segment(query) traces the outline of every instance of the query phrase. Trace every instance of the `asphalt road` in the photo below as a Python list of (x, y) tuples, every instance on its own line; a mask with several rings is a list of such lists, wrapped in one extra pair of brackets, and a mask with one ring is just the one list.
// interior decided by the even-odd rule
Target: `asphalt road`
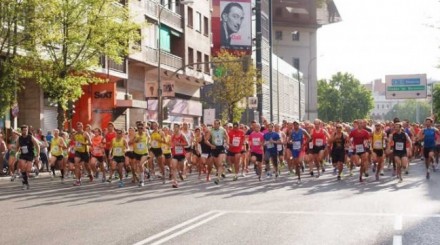
[(278, 180), (266, 179), (260, 182), (251, 174), (234, 182), (230, 175), (219, 186), (197, 180), (196, 176), (191, 176), (177, 189), (172, 189), (170, 183), (163, 184), (158, 180), (150, 182), (144, 187), (140, 188), (127, 182), (125, 188), (118, 188), (116, 183), (85, 183), (79, 187), (73, 187), (71, 179), (62, 184), (57, 180), (53, 181), (47, 176), (31, 179), (31, 189), (23, 191), (19, 180), (12, 182), (4, 178), (0, 183), (0, 206), (2, 211), (0, 227), (1, 244), (339, 244), (440, 244), (440, 172), (433, 173), (430, 181), (425, 179), (424, 166), (420, 162), (412, 163), (409, 175), (400, 183), (390, 176), (392, 172), (386, 171), (386, 176), (377, 183), (372, 176), (364, 183), (358, 183), (358, 172), (352, 177), (345, 176), (339, 183), (333, 174), (328, 171), (321, 178), (304, 177), (301, 185), (296, 184), (295, 178), (282, 175)]

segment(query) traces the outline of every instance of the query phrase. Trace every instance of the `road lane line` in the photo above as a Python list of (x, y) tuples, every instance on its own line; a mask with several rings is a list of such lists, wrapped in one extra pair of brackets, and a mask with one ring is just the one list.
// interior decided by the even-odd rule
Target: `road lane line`
[(402, 215), (398, 215), (395, 217), (394, 228), (397, 232), (398, 231), (402, 230), (403, 219)]
[(201, 221), (185, 228), (175, 233), (174, 233), (169, 236), (165, 237), (162, 239), (151, 244), (154, 245), (159, 245), (172, 239), (185, 233), (198, 227), (225, 214), (227, 213), (225, 212), (220, 212), (215, 215)]
[(393, 238), (393, 245), (402, 245), (402, 236), (400, 235), (394, 235)]
[(170, 233), (174, 231), (192, 223), (207, 216), (211, 215), (215, 213), (218, 213), (218, 211), (216, 211), (212, 210), (212, 211), (207, 212), (200, 215), (196, 217), (186, 221), (168, 229), (161, 232), (155, 235), (149, 237), (145, 239), (134, 244), (135, 245), (141, 245), (146, 244)]
[(226, 213), (249, 214), (283, 214), (290, 215), (288, 214), (295, 215), (313, 215), (336, 216), (358, 216), (363, 217), (361, 216), (382, 217), (394, 217), (399, 216), (422, 218), (440, 218), (440, 214), (405, 214), (405, 215), (394, 213), (365, 213), (343, 212), (327, 212), (305, 211), (276, 211), (256, 210), (218, 210)]

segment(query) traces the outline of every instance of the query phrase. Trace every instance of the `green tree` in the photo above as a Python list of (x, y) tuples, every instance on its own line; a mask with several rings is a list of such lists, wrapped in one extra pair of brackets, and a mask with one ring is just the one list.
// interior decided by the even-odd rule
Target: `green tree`
[(436, 122), (440, 117), (440, 83), (435, 83), (433, 84), (432, 93), (432, 105), (433, 113), (436, 119)]
[(76, 101), (82, 94), (82, 86), (87, 84), (103, 82), (104, 80), (95, 76), (93, 69), (98, 67), (100, 57), (104, 55), (120, 64), (128, 53), (130, 41), (136, 41), (139, 37), (138, 32), (139, 26), (132, 22), (127, 5), (122, 5), (113, 0), (46, 0), (37, 2), (33, 20), (31, 25), (33, 46), (29, 56), (32, 60), (34, 76), (50, 99), (58, 104), (58, 127), (62, 128), (65, 121), (65, 111), (69, 101)]
[[(261, 81), (257, 80), (257, 72), (254, 66), (241, 61), (244, 53), (232, 54), (225, 50), (219, 52), (217, 57), (212, 60), (216, 65), (216, 70), (214, 76), (214, 84), (210, 94), (213, 99), (214, 103), (220, 103), (225, 106), (226, 110), (222, 112), (222, 115), (227, 115), (227, 120), (231, 122), (234, 121), (240, 121), (242, 112), (244, 110), (238, 107), (238, 103), (244, 99), (244, 98), (254, 96), (256, 85), (261, 83)], [(243, 65), (249, 66), (244, 68)]]
[(337, 74), (333, 75), (330, 80), (318, 80), (318, 114), (321, 119), (327, 121), (333, 121), (340, 120), (345, 122), (355, 120), (353, 119), (366, 118), (369, 114), (369, 113), (373, 108), (373, 100), (371, 92), (369, 91), (351, 74), (338, 72)]
[(430, 104), (424, 101), (418, 101), (413, 99), (411, 100), (407, 100), (401, 103), (394, 105), (392, 109), (385, 115), (384, 120), (393, 120), (396, 116), (401, 120), (408, 120), (411, 122), (423, 122), (426, 117), (430, 116), (431, 112), (431, 108)]
[(0, 29), (0, 115), (4, 114), (16, 100), (16, 93), (22, 86), (20, 78), (23, 71), (21, 68), (24, 61), (20, 54), (23, 54), (22, 50), (26, 46), (27, 36), (27, 31), (23, 28), (28, 20), (29, 16), (29, 10), (32, 9), (33, 1), (29, 0), (16, 1), (14, 0), (0, 0), (0, 23), (3, 25)]

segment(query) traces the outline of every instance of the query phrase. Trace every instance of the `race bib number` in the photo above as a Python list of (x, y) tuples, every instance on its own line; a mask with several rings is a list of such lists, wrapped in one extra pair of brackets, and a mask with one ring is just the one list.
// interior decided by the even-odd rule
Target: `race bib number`
[(102, 153), (100, 148), (94, 148), (93, 150), (93, 154), (96, 155), (98, 155)]
[(136, 145), (139, 150), (144, 150), (146, 148), (145, 143), (141, 142), (142, 143), (137, 143)]
[(282, 151), (283, 150), (283, 146), (281, 144), (277, 144), (277, 151)]
[(216, 138), (215, 141), (215, 145), (219, 146), (223, 145), (223, 140), (220, 138)]
[(24, 154), (28, 154), (29, 152), (28, 147), (26, 146), (22, 146), (21, 149), (21, 153)]
[(274, 148), (274, 144), (272, 143), (268, 143), (267, 146), (267, 148)]
[(232, 146), (237, 147), (240, 145), (240, 140), (241, 142), (240, 137), (234, 137), (232, 141)]
[(55, 152), (55, 153), (59, 152), (59, 146), (54, 146), (53, 148), (52, 146), (51, 152)]
[(316, 139), (315, 144), (317, 145), (315, 146), (321, 147), (319, 146), (323, 146), (323, 142), (324, 144), (323, 139)]
[(313, 149), (313, 142), (310, 142), (309, 145), (309, 149)]
[(175, 154), (178, 155), (182, 155), (183, 154), (183, 150), (184, 150), (182, 146), (176, 146), (175, 149)]
[(151, 146), (154, 148), (158, 148), (158, 144), (159, 146), (158, 141), (154, 140), (151, 142)]
[(353, 153), (353, 148), (351, 146), (348, 150), (349, 153)]
[(260, 144), (260, 138), (253, 138), (252, 141), (252, 145), (257, 146), (261, 145)]
[(405, 150), (404, 149), (404, 143), (402, 142), (396, 142), (395, 149), (399, 151)]
[(356, 149), (356, 153), (360, 153), (364, 152), (364, 145), (360, 144), (358, 145), (356, 145), (355, 148)]
[(301, 148), (301, 141), (294, 141), (293, 144), (293, 149), (296, 150), (302, 149)]
[(77, 148), (81, 148), (82, 147), (82, 143), (80, 142), (75, 142), (76, 149)]
[(382, 141), (375, 141), (374, 144), (374, 148), (377, 149), (381, 149), (383, 146)]
[(119, 156), (123, 154), (123, 152), (122, 148), (118, 147), (119, 148), (114, 148), (114, 155), (119, 155)]

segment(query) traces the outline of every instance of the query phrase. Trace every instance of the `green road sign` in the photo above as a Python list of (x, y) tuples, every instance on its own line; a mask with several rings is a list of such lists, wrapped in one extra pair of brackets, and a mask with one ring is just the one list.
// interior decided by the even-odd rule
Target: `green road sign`
[(420, 86), (391, 86), (387, 87), (387, 91), (422, 91), (426, 90), (426, 86), (422, 85), (418, 85)]

